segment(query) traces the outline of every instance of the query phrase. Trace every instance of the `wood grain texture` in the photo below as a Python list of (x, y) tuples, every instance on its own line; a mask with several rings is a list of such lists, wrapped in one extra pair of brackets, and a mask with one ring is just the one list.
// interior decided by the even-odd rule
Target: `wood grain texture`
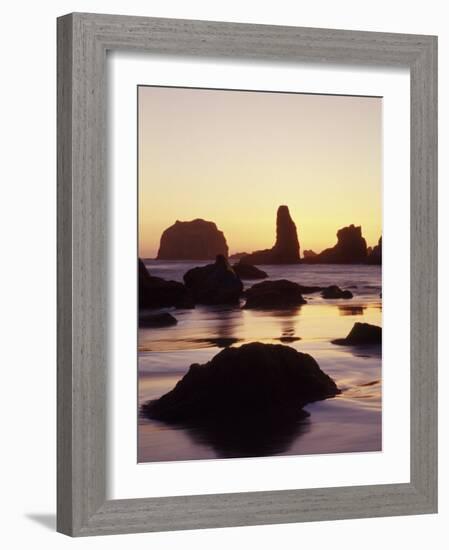
[[(73, 536), (295, 522), (394, 515), (432, 513), (437, 507), (437, 199), (437, 39), (430, 36), (163, 19), (91, 14), (71, 14), (58, 19), (58, 527), (59, 531)], [(106, 153), (106, 52), (110, 49), (190, 56), (266, 59), (282, 62), (301, 61), (409, 66), (411, 76), (411, 483), (353, 487), (120, 500), (106, 501), (106, 389), (108, 360), (107, 351), (107, 258), (108, 236)]]

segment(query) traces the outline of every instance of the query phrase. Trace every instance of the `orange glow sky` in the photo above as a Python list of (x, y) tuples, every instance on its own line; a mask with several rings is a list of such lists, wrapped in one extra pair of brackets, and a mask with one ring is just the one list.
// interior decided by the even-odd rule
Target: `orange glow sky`
[(268, 248), (274, 244), (276, 210), (279, 205), (287, 204), (297, 227), (301, 250), (312, 249), (317, 252), (336, 243), (336, 230), (352, 223), (360, 226), (369, 246), (377, 243), (381, 233), (382, 142), (381, 138), (382, 102), (380, 98), (165, 88), (139, 86), (139, 256), (156, 257), (162, 231), (178, 220), (184, 221), (201, 218), (215, 222), (224, 233), (231, 253)]

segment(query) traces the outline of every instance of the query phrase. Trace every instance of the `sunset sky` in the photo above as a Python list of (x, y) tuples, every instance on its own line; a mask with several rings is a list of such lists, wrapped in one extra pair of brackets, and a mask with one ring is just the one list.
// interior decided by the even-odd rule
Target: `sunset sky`
[(287, 204), (297, 227), (301, 250), (312, 249), (317, 252), (336, 243), (336, 230), (352, 223), (360, 226), (369, 246), (375, 244), (381, 235), (382, 151), (381, 127), (382, 121), (382, 102), (381, 98), (189, 89), (183, 88), (139, 87), (139, 256), (148, 258), (156, 256), (162, 231), (178, 220), (184, 221), (201, 218), (215, 222), (224, 233), (231, 253), (252, 251), (272, 247), (275, 239), (275, 219), (277, 206)]

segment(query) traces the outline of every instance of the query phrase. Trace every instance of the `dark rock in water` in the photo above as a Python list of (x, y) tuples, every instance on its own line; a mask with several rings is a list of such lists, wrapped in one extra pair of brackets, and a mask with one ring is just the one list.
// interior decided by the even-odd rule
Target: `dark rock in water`
[(332, 286), (327, 287), (323, 290), (321, 294), (323, 298), (328, 299), (349, 299), (353, 298), (353, 293), (348, 290), (343, 290), (339, 288), (339, 287), (335, 285), (330, 285)]
[[(335, 396), (340, 392), (333, 380), (323, 372), (312, 357), (287, 346), (256, 343), (245, 344), (238, 348), (227, 348), (220, 352), (210, 361), (204, 365), (192, 364), (187, 373), (172, 390), (158, 399), (147, 403), (142, 408), (142, 412), (152, 419), (176, 423), (189, 422), (193, 424), (215, 419), (227, 425), (251, 420), (263, 425), (266, 419), (281, 421), (285, 419), (299, 419), (302, 415), (302, 407), (309, 403)], [(247, 435), (251, 437), (251, 431)]]
[(187, 288), (191, 293), (196, 303), (207, 304), (218, 304), (237, 303), (241, 295), (243, 288), (243, 284), (224, 256), (218, 255), (214, 264), (194, 268), (185, 273), (184, 278), (185, 284)]
[(324, 287), (318, 286), (306, 286), (299, 284), (298, 285), (302, 294), (309, 294), (322, 291)]
[(224, 234), (218, 230), (215, 223), (201, 219), (194, 219), (196, 220), (183, 222), (179, 221), (164, 231), (162, 235), (157, 259), (170, 260), (207, 260), (214, 259), (218, 254), (228, 257), (228, 248)]
[(254, 285), (245, 291), (246, 301), (245, 308), (250, 309), (286, 309), (295, 307), (306, 303), (306, 300), (302, 297), (301, 288), (297, 283), (282, 279), (283, 280), (265, 281)]
[(337, 233), (337, 243), (334, 247), (326, 249), (315, 256), (307, 258), (307, 262), (312, 263), (324, 263), (347, 264), (365, 263), (367, 258), (367, 247), (365, 239), (362, 237), (361, 228), (351, 225), (340, 229)]
[(139, 327), (147, 328), (172, 326), (177, 324), (177, 319), (169, 313), (160, 313), (156, 314), (148, 315), (143, 315), (139, 316)]
[(317, 256), (317, 252), (316, 254), (313, 250), (304, 250), (303, 253), (304, 260), (305, 259), (313, 258)]
[(175, 306), (182, 303), (188, 299), (188, 293), (184, 284), (174, 281), (167, 281), (161, 278), (152, 276), (149, 274), (143, 262), (139, 258), (138, 263), (138, 281), (139, 303), (139, 309), (151, 308), (168, 307)]
[(357, 346), (362, 345), (380, 345), (382, 342), (382, 327), (377, 326), (366, 323), (362, 323), (356, 322), (346, 338), (336, 339), (331, 342), (338, 345), (353, 345)]
[(195, 307), (195, 303), (193, 298), (190, 292), (187, 292), (183, 299), (179, 301), (175, 304), (176, 309), (194, 309)]
[(252, 264), (292, 264), (300, 262), (300, 248), (295, 224), (292, 219), (289, 212), (288, 206), (283, 205), (278, 207), (276, 225), (276, 241), (274, 246), (270, 249), (258, 251), (246, 255), (241, 258), (241, 262)]
[(263, 279), (268, 277), (268, 274), (264, 271), (250, 264), (246, 264), (240, 261), (232, 266), (234, 270), (241, 279)]
[(366, 260), (368, 264), (381, 265), (382, 263), (382, 237), (380, 237), (380, 238), (377, 245), (373, 247), (371, 253), (369, 253)]
[(248, 253), (246, 252), (238, 252), (229, 256), (229, 259), (235, 260), (239, 260), (243, 257), (248, 255)]
[(300, 337), (292, 336), (282, 336), (278, 338), (279, 341), (283, 343), (292, 343), (301, 340), (301, 338)]

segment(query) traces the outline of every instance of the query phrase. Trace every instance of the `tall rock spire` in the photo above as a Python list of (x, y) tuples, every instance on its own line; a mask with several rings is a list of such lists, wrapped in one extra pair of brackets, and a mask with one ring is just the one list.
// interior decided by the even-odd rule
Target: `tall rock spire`
[(276, 242), (272, 251), (278, 256), (280, 263), (294, 263), (299, 261), (300, 257), (300, 247), (298, 239), (296, 226), (290, 215), (288, 206), (284, 205), (280, 205), (277, 211), (276, 230)]
[(277, 209), (276, 228), (276, 241), (274, 246), (270, 249), (258, 251), (246, 255), (241, 258), (241, 263), (258, 264), (292, 264), (300, 262), (300, 247), (297, 234), (296, 226), (291, 217), (289, 211), (288, 206), (282, 205)]

